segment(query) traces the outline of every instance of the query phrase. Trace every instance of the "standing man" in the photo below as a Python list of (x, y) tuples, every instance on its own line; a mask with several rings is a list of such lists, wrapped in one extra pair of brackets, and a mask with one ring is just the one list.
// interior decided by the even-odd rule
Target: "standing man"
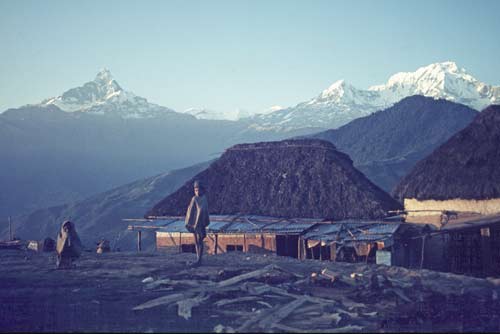
[(185, 221), (186, 229), (194, 234), (197, 260), (192, 266), (197, 266), (201, 265), (204, 245), (203, 240), (206, 236), (206, 227), (210, 224), (208, 206), (208, 202), (205, 194), (205, 190), (200, 181), (194, 181), (194, 194), (187, 210)]

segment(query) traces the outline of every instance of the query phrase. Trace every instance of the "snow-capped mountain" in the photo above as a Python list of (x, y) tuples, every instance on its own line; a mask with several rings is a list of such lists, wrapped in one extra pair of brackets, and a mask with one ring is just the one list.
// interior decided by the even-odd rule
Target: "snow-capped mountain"
[(232, 111), (227, 112), (223, 112), (202, 108), (190, 108), (186, 110), (185, 109), (184, 113), (192, 115), (198, 119), (215, 120), (224, 120), (235, 121), (251, 116), (249, 112), (243, 109), (236, 109)]
[(80, 87), (73, 88), (65, 92), (60, 96), (52, 98), (42, 101), (41, 105), (54, 105), (67, 112), (85, 112), (99, 114), (116, 113), (124, 118), (149, 118), (161, 116), (175, 111), (168, 108), (164, 107), (148, 102), (146, 98), (140, 97), (129, 91), (124, 90), (113, 77), (111, 73), (108, 69), (102, 69), (96, 76), (94, 80), (86, 83)]
[(185, 109), (184, 113), (189, 114), (197, 118), (197, 119), (216, 120), (237, 120), (238, 118), (236, 112), (232, 113), (226, 113), (209, 109), (201, 108), (190, 108), (186, 110)]
[(414, 95), (420, 95), (448, 100), (466, 105), (477, 110), (481, 110), (490, 104), (500, 103), (500, 87), (488, 85), (479, 81), (469, 74), (463, 68), (459, 68), (454, 62), (442, 62), (420, 68), (414, 72), (403, 72), (392, 75), (386, 84), (373, 86), (365, 90), (356, 88), (343, 80), (337, 81), (314, 98), (306, 102), (270, 113), (257, 115), (252, 120), (252, 127), (258, 129), (271, 129), (288, 130), (306, 127), (337, 128), (357, 118), (365, 116), (378, 110), (387, 108), (406, 97)]
[(445, 62), (441, 63), (437, 63), (421, 68), (414, 72), (403, 72), (392, 75), (385, 85), (373, 86), (368, 90), (379, 92), (383, 98), (389, 101), (399, 100), (410, 95), (422, 95), (432, 97), (445, 99), (454, 102), (463, 104), (477, 110), (482, 110), (488, 105), (500, 102), (500, 86), (493, 86), (480, 82), (471, 75), (463, 68), (459, 68), (455, 62)]

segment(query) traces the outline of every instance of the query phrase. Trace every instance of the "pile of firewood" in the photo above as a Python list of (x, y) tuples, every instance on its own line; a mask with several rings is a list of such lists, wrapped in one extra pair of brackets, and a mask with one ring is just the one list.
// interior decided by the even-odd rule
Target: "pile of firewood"
[(432, 275), (446, 275), (425, 271), (420, 275), (401, 275), (396, 279), (376, 265), (362, 272), (347, 273), (326, 268), (317, 272), (297, 271), (271, 264), (259, 269), (247, 272), (240, 270), (221, 270), (216, 273), (186, 270), (170, 277), (156, 280), (149, 278), (144, 280), (144, 289), (151, 291), (166, 291), (167, 295), (145, 302), (132, 309), (138, 311), (165, 305), (176, 306), (178, 316), (188, 320), (193, 317), (193, 308), (203, 307), (223, 319), (228, 319), (225, 323), (215, 326), (214, 332), (274, 332), (278, 331), (293, 332), (344, 332), (398, 330), (415, 331), (428, 331), (441, 329), (468, 330), (476, 327), (491, 331), (500, 329), (500, 306), (498, 298), (499, 287), (480, 279), (481, 284), (457, 286), (433, 283)]

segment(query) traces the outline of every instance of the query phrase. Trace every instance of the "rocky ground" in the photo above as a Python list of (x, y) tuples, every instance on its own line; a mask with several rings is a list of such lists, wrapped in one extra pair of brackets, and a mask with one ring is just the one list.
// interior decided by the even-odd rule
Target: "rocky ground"
[(421, 271), (375, 265), (323, 262), (311, 260), (304, 261), (271, 255), (246, 254), (237, 252), (206, 257), (205, 265), (199, 268), (188, 268), (186, 262), (194, 260), (194, 254), (142, 253), (84, 253), (71, 270), (55, 270), (55, 254), (7, 250), (0, 250), (0, 328), (2, 332), (22, 331), (53, 332), (256, 332), (340, 332), (461, 331), (500, 331), (500, 279), (480, 279), (425, 270)]

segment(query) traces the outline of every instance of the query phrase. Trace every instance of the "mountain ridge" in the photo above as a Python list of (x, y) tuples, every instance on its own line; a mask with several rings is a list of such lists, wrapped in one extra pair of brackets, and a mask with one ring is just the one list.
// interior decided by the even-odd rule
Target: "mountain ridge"
[(463, 68), (459, 68), (455, 62), (447, 61), (422, 67), (413, 72), (400, 72), (392, 75), (385, 84), (372, 86), (367, 89), (358, 89), (344, 80), (338, 80), (315, 97), (309, 100), (287, 108), (263, 115), (254, 115), (251, 119), (252, 126), (257, 129), (272, 129), (287, 130), (299, 128), (305, 124), (321, 128), (337, 128), (353, 120), (389, 107), (406, 97), (416, 95), (421, 95), (438, 99), (444, 99), (466, 105), (473, 109), (480, 110), (491, 104), (500, 103), (500, 86), (488, 85), (477, 80)]
[(391, 191), (393, 187), (418, 161), (426, 156), (456, 133), (468, 125), (479, 112), (466, 106), (442, 99), (436, 100), (432, 98), (417, 95), (405, 98), (392, 106), (369, 115), (356, 119), (337, 129), (333, 129), (307, 136), (330, 141), (342, 151), (349, 155), (357, 168), (361, 170), (369, 179), (387, 192)]
[(415, 198), (419, 200), (445, 200), (458, 198), (475, 200), (500, 198), (500, 173), (498, 166), (500, 159), (500, 105), (491, 105), (477, 115), (471, 123), (440, 146), (424, 159), (418, 162), (415, 166), (398, 184), (392, 194), (401, 201), (405, 198)]
[(109, 69), (105, 68), (98, 73), (93, 81), (87, 82), (81, 86), (69, 89), (61, 95), (43, 100), (38, 106), (56, 106), (66, 112), (81, 112), (98, 114), (115, 113), (123, 118), (155, 118), (170, 113), (176, 113), (172, 109), (148, 102), (148, 100), (122, 88), (114, 78)]

